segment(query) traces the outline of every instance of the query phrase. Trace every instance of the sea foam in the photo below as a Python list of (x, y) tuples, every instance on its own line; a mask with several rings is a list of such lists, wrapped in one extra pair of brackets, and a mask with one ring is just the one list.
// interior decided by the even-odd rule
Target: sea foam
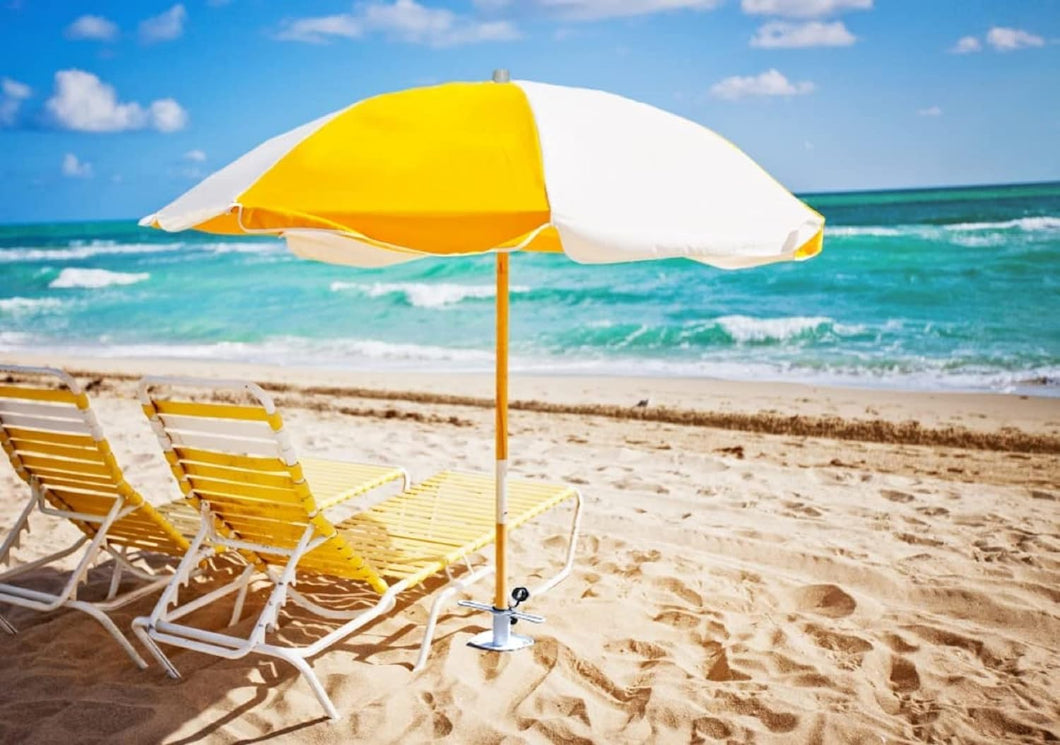
[[(365, 284), (336, 281), (331, 283), (330, 288), (333, 292), (354, 291), (371, 298), (376, 298), (388, 295), (399, 295), (410, 305), (421, 308), (438, 308), (454, 305), (468, 299), (486, 299), (495, 297), (497, 291), (493, 285), (467, 285), (448, 283), (381, 283)], [(529, 287), (514, 286), (508, 291), (513, 294), (529, 292)]]
[(856, 333), (859, 329), (838, 324), (833, 319), (821, 316), (805, 317), (800, 316), (772, 318), (755, 318), (739, 315), (717, 317), (714, 322), (719, 326), (735, 341), (739, 343), (774, 341), (785, 341), (809, 334), (830, 330), (841, 335)]
[(891, 226), (876, 225), (842, 226), (826, 227), (826, 235), (833, 237), (912, 237), (928, 239), (950, 238), (952, 233), (964, 234), (973, 233), (1020, 231), (1026, 233), (1053, 233), (1060, 232), (1060, 216), (1033, 216), (1001, 221), (987, 221), (944, 224), (907, 224)]
[(7, 313), (14, 315), (31, 314), (44, 310), (55, 309), (63, 306), (63, 301), (55, 298), (34, 298), (12, 297), (0, 299), (0, 312)]
[(164, 253), (178, 250), (184, 247), (185, 243), (149, 244), (116, 244), (110, 241), (95, 241), (89, 244), (75, 245), (64, 248), (15, 247), (0, 249), (0, 263), (25, 262), (42, 262), (47, 261), (60, 262), (86, 259), (101, 256), (113, 256)]
[(49, 288), (80, 288), (95, 289), (118, 285), (129, 285), (144, 281), (150, 278), (150, 273), (130, 273), (114, 272), (100, 269), (68, 268), (63, 269), (58, 276), (49, 284)]

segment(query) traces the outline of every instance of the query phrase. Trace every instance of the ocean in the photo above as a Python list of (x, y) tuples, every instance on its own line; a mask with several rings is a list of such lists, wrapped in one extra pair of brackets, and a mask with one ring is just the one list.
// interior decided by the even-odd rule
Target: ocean
[[(680, 261), (581, 267), (562, 256), (523, 254), (512, 257), (511, 369), (526, 373), (676, 376), (817, 383), (915, 390), (971, 390), (1060, 395), (1060, 183), (802, 195), (828, 219), (824, 253), (809, 261), (731, 272)], [(142, 356), (375, 370), (491, 371), (493, 320), (493, 260), (489, 257), (422, 261), (383, 270), (360, 270), (299, 260), (274, 239), (223, 238), (195, 233), (169, 234), (138, 227), (131, 221), (0, 226), (0, 351), (15, 359), (20, 352), (113, 357)]]

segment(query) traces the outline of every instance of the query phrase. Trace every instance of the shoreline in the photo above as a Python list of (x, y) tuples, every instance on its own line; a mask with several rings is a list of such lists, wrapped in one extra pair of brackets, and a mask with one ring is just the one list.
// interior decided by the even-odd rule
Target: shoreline
[[(1048, 454), (1060, 454), (1060, 399), (1021, 394), (918, 392), (692, 378), (652, 378), (612, 376), (512, 375), (510, 387), (511, 410), (546, 414), (588, 416), (749, 432), (768, 435), (801, 436), (840, 440)], [(278, 395), (315, 398), (352, 399), (412, 405), (492, 409), (493, 375), (420, 372), (393, 373), (167, 359), (33, 356), (2, 354), (0, 360), (16, 364), (60, 366), (83, 380), (134, 382), (147, 373), (236, 379), (257, 382)]]

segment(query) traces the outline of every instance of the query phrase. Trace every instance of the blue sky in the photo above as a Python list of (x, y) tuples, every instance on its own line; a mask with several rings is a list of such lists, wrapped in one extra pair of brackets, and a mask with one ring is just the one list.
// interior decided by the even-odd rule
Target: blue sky
[(0, 0), (0, 223), (137, 217), (161, 206), (208, 174), (273, 135), (374, 93), (445, 81), (487, 79), (494, 67), (509, 67), (514, 77), (606, 89), (665, 108), (709, 126), (735, 142), (794, 191), (817, 191), (1060, 179), (1060, 16), (1055, 0), (392, 0), (285, 2), (278, 0), (78, 1)]

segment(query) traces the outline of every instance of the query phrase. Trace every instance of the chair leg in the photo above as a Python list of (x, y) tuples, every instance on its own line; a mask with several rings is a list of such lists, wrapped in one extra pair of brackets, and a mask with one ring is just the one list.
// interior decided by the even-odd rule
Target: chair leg
[(463, 577), (454, 581), (438, 593), (433, 602), (426, 626), (418, 657), (412, 672), (417, 672), (425, 666), (430, 650), (431, 643), (436, 626), (438, 616), (453, 594), (462, 590), (481, 579), (493, 573), (494, 567), (490, 565), (478, 569)]
[(28, 501), (26, 505), (8, 534), (0, 545), (0, 565), (8, 564), (12, 550), (20, 545), (20, 541), (21, 533), (29, 529), (28, 523), (29, 517), (37, 504), (37, 496), (35, 490), (32, 498)]
[(146, 669), (148, 666), (146, 662), (108, 616), (90, 603), (81, 601), (70, 601), (65, 604), (89, 615), (99, 622), (115, 639), (136, 665), (141, 669)]
[(299, 671), (309, 684), (322, 707), (330, 719), (337, 720), (341, 718), (333, 703), (313, 670), (306, 659), (302, 656), (287, 650), (274, 649), (269, 652), (292, 664)]
[(176, 679), (181, 679), (180, 672), (176, 667), (162, 651), (158, 645), (149, 635), (146, 629), (149, 620), (145, 617), (141, 617), (134, 620), (132, 625), (133, 632), (158, 663), (164, 668), (169, 677)]
[(240, 580), (241, 584), (236, 598), (234, 604), (232, 614), (229, 622), (229, 626), (234, 626), (240, 619), (248, 590), (251, 576), (254, 570), (254, 565), (248, 565), (242, 574)]
[(4, 616), (0, 615), (0, 629), (2, 629), (7, 633), (13, 635), (18, 634), (17, 630)]

